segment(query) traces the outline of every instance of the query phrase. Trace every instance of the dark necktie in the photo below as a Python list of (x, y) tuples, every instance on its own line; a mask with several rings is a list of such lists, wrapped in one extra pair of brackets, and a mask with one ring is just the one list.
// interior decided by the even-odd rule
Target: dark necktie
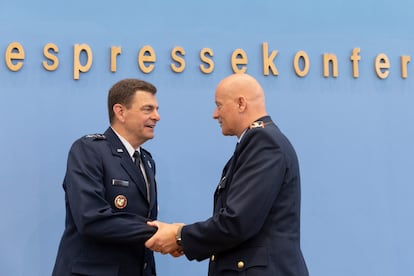
[(150, 202), (150, 189), (149, 185), (148, 176), (147, 176), (144, 168), (144, 164), (142, 164), (141, 156), (139, 152), (137, 151), (135, 151), (133, 155), (134, 159), (134, 162), (139, 169), (144, 179), (146, 185), (147, 197), (148, 202)]
[(133, 155), (134, 159), (134, 162), (137, 166), (138, 167), (140, 168), (140, 153), (137, 151), (135, 151)]

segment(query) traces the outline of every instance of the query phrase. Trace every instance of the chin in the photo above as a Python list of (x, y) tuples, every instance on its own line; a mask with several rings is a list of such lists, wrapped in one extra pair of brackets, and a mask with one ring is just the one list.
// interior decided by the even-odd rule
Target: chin
[(148, 140), (153, 139), (155, 135), (154, 134), (150, 134), (146, 136), (147, 141)]

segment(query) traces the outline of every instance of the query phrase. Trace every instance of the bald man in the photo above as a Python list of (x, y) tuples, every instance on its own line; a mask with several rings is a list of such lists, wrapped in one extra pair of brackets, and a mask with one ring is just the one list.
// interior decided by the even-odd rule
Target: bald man
[(300, 247), (300, 178), (298, 161), (294, 148), (286, 137), (267, 114), (263, 89), (254, 78), (246, 74), (234, 74), (224, 79), (218, 84), (215, 95), (216, 107), (212, 116), (220, 123), (223, 135), (237, 136), (238, 141), (234, 154), (226, 164), (214, 195), (214, 211), (213, 216), (204, 221), (186, 225), (180, 224), (168, 224), (156, 221), (149, 224), (158, 228), (157, 233), (145, 243), (148, 248), (165, 254), (169, 253), (175, 257), (185, 254), (189, 260), (199, 260), (210, 259), (208, 276), (242, 275), (249, 276), (308, 276), (308, 271)]

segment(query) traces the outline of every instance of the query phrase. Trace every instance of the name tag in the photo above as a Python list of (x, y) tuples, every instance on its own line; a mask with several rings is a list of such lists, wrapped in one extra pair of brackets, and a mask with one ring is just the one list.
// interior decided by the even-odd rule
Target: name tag
[(128, 187), (129, 185), (129, 181), (123, 180), (114, 179), (112, 180), (112, 184), (113, 186), (117, 186)]

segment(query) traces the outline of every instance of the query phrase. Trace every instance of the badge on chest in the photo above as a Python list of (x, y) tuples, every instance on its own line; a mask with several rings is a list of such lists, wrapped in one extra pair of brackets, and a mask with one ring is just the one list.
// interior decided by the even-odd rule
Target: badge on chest
[(124, 209), (127, 205), (127, 200), (126, 196), (122, 195), (117, 195), (115, 198), (114, 203), (116, 208), (120, 209)]

